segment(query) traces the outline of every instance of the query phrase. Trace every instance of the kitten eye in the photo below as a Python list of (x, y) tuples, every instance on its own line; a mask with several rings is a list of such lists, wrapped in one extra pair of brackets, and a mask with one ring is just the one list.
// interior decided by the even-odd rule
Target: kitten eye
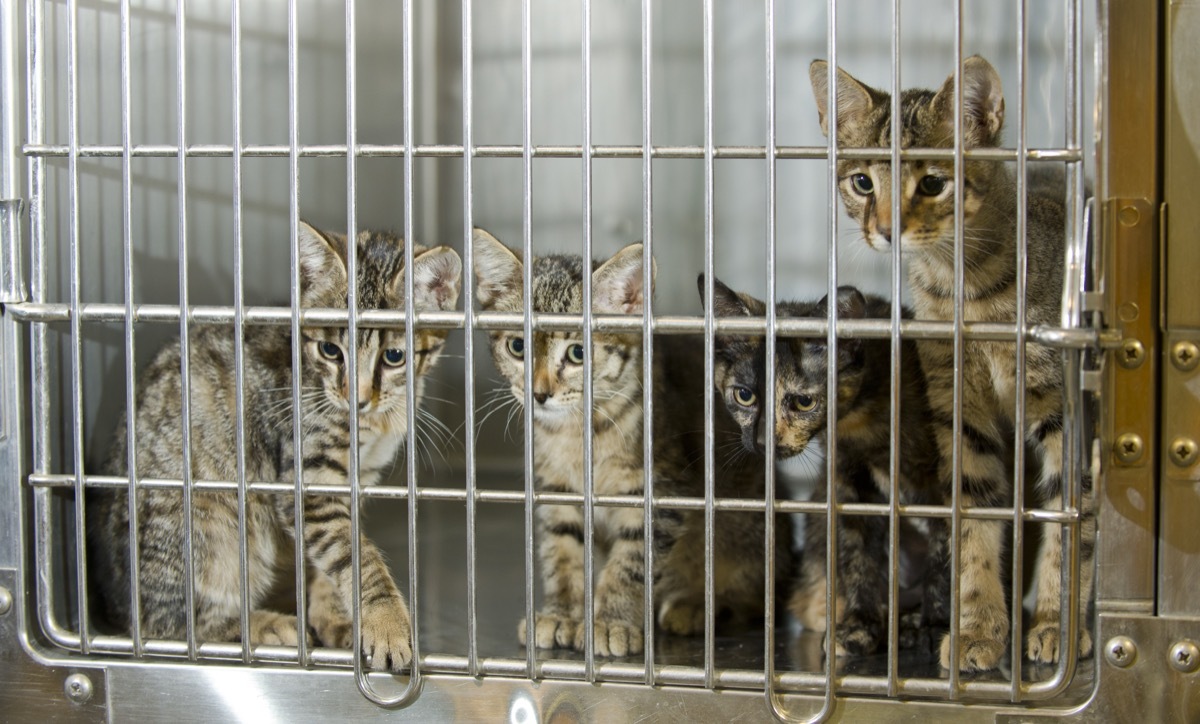
[(508, 340), (507, 345), (508, 352), (514, 357), (518, 359), (524, 359), (525, 348), (524, 339), (520, 337), (513, 337)]
[(567, 354), (567, 358), (572, 364), (581, 365), (584, 361), (584, 347), (580, 344), (573, 344), (568, 349)]
[(793, 403), (796, 408), (801, 411), (810, 411), (815, 407), (816, 403), (814, 399), (810, 396), (802, 393), (794, 398)]
[(868, 175), (861, 173), (855, 173), (850, 178), (852, 187), (857, 194), (864, 196), (870, 196), (873, 192), (873, 183)]
[(342, 352), (340, 347), (334, 342), (326, 341), (318, 344), (318, 350), (322, 357), (335, 362), (340, 362), (342, 358)]
[(924, 175), (918, 183), (918, 192), (923, 195), (928, 196), (938, 196), (943, 192), (947, 184), (947, 179), (938, 176), (930, 175)]
[(401, 349), (387, 349), (383, 354), (384, 363), (388, 366), (395, 367), (403, 366), (405, 359), (405, 352)]
[(755, 404), (757, 397), (755, 393), (748, 388), (739, 386), (734, 389), (734, 399), (740, 406), (749, 407)]

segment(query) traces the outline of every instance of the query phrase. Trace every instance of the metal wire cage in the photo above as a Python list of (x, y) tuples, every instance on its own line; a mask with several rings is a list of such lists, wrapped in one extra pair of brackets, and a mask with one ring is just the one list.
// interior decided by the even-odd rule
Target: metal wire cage
[[(900, 697), (944, 716), (943, 702), (967, 702), (994, 715), (1105, 715), (1101, 668), (1074, 644), (1081, 576), (1080, 485), (1085, 474), (1103, 491), (1113, 414), (1112, 370), (1103, 365), (1119, 288), (1104, 297), (1110, 251), (1096, 247), (1112, 226), (1105, 156), (1109, 7), (1073, 0), (1053, 4), (878, 0), (818, 5), (647, 0), (640, 3), (438, 2), (31, 1), (3, 5), (2, 182), (3, 372), (0, 501), (0, 650), (25, 650), (0, 676), (39, 692), (62, 685), (78, 716), (165, 715), (169, 704), (137, 695), (147, 685), (186, 696), (197, 717), (318, 712), (367, 717), (393, 706), (418, 719), (571, 714), (577, 718), (774, 716), (787, 720), (896, 716)], [(370, 675), (356, 651), (196, 641), (192, 610), (184, 641), (149, 639), (100, 629), (91, 620), (83, 496), (90, 487), (224, 491), (244, 507), (247, 494), (307, 494), (272, 481), (118, 478), (94, 473), (117, 415), (136, 400), (139, 372), (164, 341), (210, 324), (231, 327), (238, 341), (258, 326), (317, 324), (403, 327), (448, 329), (460, 350), (434, 372), (446, 389), (428, 405), (440, 424), (408, 410), (412, 439), (387, 484), (360, 486), (352, 464), (348, 484), (356, 565), (360, 529), (385, 548), (412, 609), (414, 665), (406, 676)], [(901, 339), (952, 339), (958, 352), (981, 341), (1013, 341), (1018, 370), (1030, 344), (1060, 350), (1065, 374), (1062, 510), (1027, 504), (1023, 378), (1018, 377), (1011, 455), (1016, 497), (1012, 508), (968, 508), (959, 504), (961, 460), (951, 506), (828, 504), (806, 500), (837, 469), (836, 435), (815, 464), (778, 466), (768, 444), (764, 500), (715, 497), (714, 385), (705, 386), (705, 496), (658, 498), (648, 463), (643, 496), (595, 495), (590, 405), (585, 404), (583, 494), (539, 492), (533, 467), (534, 425), (491, 418), (483, 394), (494, 385), (483, 335), (500, 329), (581, 333), (589, 376), (592, 334), (621, 331), (643, 336), (645, 379), (652, 379), (654, 333), (703, 336), (710, 381), (715, 336), (734, 331), (839, 339), (886, 338), (893, 347), (890, 453), (898, 470)], [(906, 300), (901, 253), (865, 258), (839, 205), (835, 160), (853, 155), (891, 160), (986, 158), (1016, 167), (1022, 234), (1014, 264), (1025, 268), (1024, 218), (1028, 171), (1035, 163), (1065, 168), (1068, 243), (1060, 325), (1030, 326), (1022, 299), (1011, 324), (964, 321), (961, 252), (954, 320), (877, 320), (783, 319), (776, 300), (831, 294), (844, 282)], [(589, 616), (584, 652), (542, 651), (516, 644), (516, 623), (538, 609), (535, 509), (549, 503), (581, 506), (585, 522), (585, 609), (593, 606), (596, 512), (616, 506), (641, 509), (648, 542), (656, 508), (705, 512), (705, 631), (685, 642), (656, 632), (654, 591), (645, 587), (645, 654), (616, 661), (595, 656)], [(957, 561), (963, 520), (1009, 522), (1011, 651), (998, 671), (969, 677), (898, 650), (902, 520), (946, 517)], [(1010, 111), (1006, 146), (997, 150), (844, 149), (822, 138), (805, 72), (812, 57), (824, 57), (887, 89), (937, 85), (974, 51), (987, 54), (1004, 75)], [(822, 655), (822, 639), (775, 610), (773, 541), (781, 518), (802, 513), (835, 531), (841, 515), (883, 516), (890, 526), (889, 636), (885, 654), (849, 662)], [(276, 301), (299, 298), (297, 227), (301, 216), (336, 229), (395, 227), (407, 240), (454, 245), (465, 259), (462, 311), (319, 313)], [(529, 257), (549, 250), (599, 257), (637, 239), (659, 264), (658, 296), (641, 317), (612, 317), (585, 312), (578, 316), (476, 311), (470, 229), (484, 225)], [(763, 516), (766, 528), (766, 617), (762, 625), (727, 634), (715, 618), (713, 551), (717, 510)], [(1062, 531), (1063, 652), (1055, 666), (1034, 666), (1023, 657), (1030, 542), (1054, 527)], [(1110, 583), (1138, 564), (1104, 543), (1127, 530), (1101, 503), (1094, 642), (1108, 642), (1103, 612), (1147, 613), (1143, 599)], [(723, 278), (770, 301), (764, 318), (734, 323), (695, 303), (696, 273)], [(305, 629), (303, 547), (296, 552), (299, 626)], [(245, 402), (239, 389), (235, 424), (243, 440)], [(775, 496), (777, 474), (793, 487), (790, 499)], [(1088, 206), (1089, 178), (1095, 178), (1100, 205)], [(962, 369), (954, 377), (961, 431)], [(653, 389), (645, 385), (645, 420), (653, 414)]]

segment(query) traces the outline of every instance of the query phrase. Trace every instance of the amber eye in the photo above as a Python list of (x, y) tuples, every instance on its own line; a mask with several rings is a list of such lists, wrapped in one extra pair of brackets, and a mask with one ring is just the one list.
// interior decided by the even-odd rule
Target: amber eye
[(403, 349), (386, 349), (383, 355), (384, 362), (387, 366), (396, 367), (403, 366), (405, 359), (405, 354)]
[(517, 359), (524, 359), (525, 350), (524, 339), (520, 337), (513, 337), (508, 340), (507, 345), (508, 352)]
[(755, 404), (757, 397), (755, 393), (747, 387), (739, 386), (734, 389), (734, 399), (740, 406), (749, 407)]
[(334, 342), (326, 341), (318, 344), (318, 350), (322, 357), (332, 361), (339, 362), (342, 360), (342, 352), (340, 347)]
[(581, 365), (584, 361), (584, 347), (580, 344), (572, 344), (567, 351), (567, 360), (574, 364)]
[(873, 192), (873, 183), (868, 175), (861, 173), (855, 173), (850, 178), (852, 187), (857, 194), (864, 196), (870, 196)]
[(812, 397), (806, 394), (800, 394), (793, 399), (793, 403), (796, 409), (802, 411), (809, 411), (815, 408), (816, 402)]
[(947, 179), (933, 175), (924, 175), (918, 183), (918, 192), (923, 195), (928, 196), (938, 196), (945, 190), (947, 183)]

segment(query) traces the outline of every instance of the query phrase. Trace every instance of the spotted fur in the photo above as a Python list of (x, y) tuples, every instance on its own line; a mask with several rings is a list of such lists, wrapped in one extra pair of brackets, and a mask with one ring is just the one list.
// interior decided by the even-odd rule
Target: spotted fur
[[(247, 480), (293, 484), (298, 457), (305, 485), (346, 486), (349, 461), (349, 384), (356, 385), (359, 403), (359, 478), (361, 485), (374, 485), (389, 468), (407, 434), (405, 368), (412, 362), (418, 405), (427, 373), (443, 348), (445, 332), (416, 330), (412, 355), (406, 350), (403, 330), (361, 328), (352, 344), (345, 328), (302, 327), (303, 448), (298, 455), (293, 447), (292, 339), (289, 327), (248, 327), (244, 338), (245, 466)], [(189, 335), (192, 480), (229, 481), (236, 479), (234, 338), (229, 328), (195, 326)], [(232, 492), (193, 493), (193, 550), (196, 632), (199, 641), (240, 641), (241, 592), (236, 497)], [(144, 489), (138, 499), (142, 636), (181, 639), (186, 627), (185, 581), (189, 573), (184, 551), (182, 492)], [(309, 622), (322, 644), (341, 647), (351, 646), (349, 612), (353, 595), (347, 496), (305, 496), (303, 534), (309, 574)], [(266, 600), (293, 581), (295, 496), (251, 494), (246, 504), (251, 644), (297, 644), (297, 617), (264, 608)], [(137, 472), (143, 478), (182, 478), (183, 474), (179, 342), (163, 348), (139, 379), (136, 404)], [(128, 506), (124, 490), (103, 490), (88, 494), (88, 518), (95, 582), (109, 619), (128, 630), (131, 624)], [(362, 644), (375, 669), (399, 670), (411, 657), (409, 613), (378, 548), (362, 538)], [(301, 306), (308, 308), (347, 308), (346, 238), (303, 225), (300, 232)], [(362, 309), (403, 309), (404, 241), (387, 233), (363, 231), (356, 240), (358, 302)], [(414, 287), (418, 309), (451, 309), (457, 300), (462, 264), (453, 249), (414, 247)], [(122, 416), (104, 472), (126, 475), (126, 425)], [(357, 354), (357, 380), (347, 381), (344, 361), (347, 353)]]
[[(535, 333), (532, 343), (517, 331), (491, 333), (492, 360), (510, 386), (512, 404), (525, 404), (524, 365), (533, 360), (534, 465), (539, 491), (580, 493), (583, 489), (582, 333)], [(643, 495), (643, 353), (641, 335), (598, 334), (593, 335), (593, 482), (596, 495)], [(654, 337), (654, 456), (651, 463), (655, 496), (703, 495), (703, 344), (698, 338)], [(636, 655), (643, 650), (645, 544), (642, 508), (597, 506), (594, 517), (596, 541), (606, 560), (596, 582), (593, 613), (595, 651), (602, 656)], [(538, 512), (544, 602), (530, 636), (526, 620), (519, 623), (518, 638), (541, 648), (584, 648), (584, 520), (579, 506), (541, 505)], [(692, 635), (704, 627), (704, 513), (656, 508), (653, 532), (654, 567), (652, 576), (659, 626), (671, 633)], [(723, 513), (717, 516), (714, 540), (716, 606), (740, 619), (762, 614), (764, 593), (763, 514)], [(484, 310), (519, 311), (523, 307), (523, 261), (488, 233), (476, 229), (474, 248), (479, 299)], [(592, 264), (593, 311), (605, 314), (641, 314), (644, 305), (642, 245), (633, 243), (605, 262)], [(581, 313), (584, 264), (578, 256), (537, 257), (532, 263), (532, 311), (539, 313)], [(717, 460), (716, 496), (763, 498), (762, 460)], [(776, 568), (784, 581), (790, 568), (788, 522), (780, 519)], [(718, 437), (733, 434), (727, 417), (717, 417)]]
[[(1017, 204), (1015, 175), (1008, 164), (982, 160), (966, 160), (963, 175), (964, 321), (1014, 323), (1018, 272), (1015, 265)], [(1011, 506), (1012, 485), (1004, 455), (1016, 405), (1015, 347), (1012, 343), (968, 341), (964, 347), (962, 429), (963, 504), (967, 506)], [(954, 164), (940, 161), (912, 161), (902, 164), (899, 236), (915, 307), (919, 318), (949, 320), (954, 317)], [(1004, 523), (967, 519), (962, 523), (960, 653), (958, 665), (963, 671), (994, 669), (1007, 649), (1009, 618), (1000, 574)], [(1064, 262), (1065, 187), (1061, 170), (1031, 167), (1027, 189), (1027, 324), (1059, 324)], [(1048, 347), (1027, 346), (1025, 390), (1026, 439), (1042, 462), (1042, 474), (1036, 490), (1038, 504), (1061, 507), (1062, 393), (1062, 354)], [(841, 195), (848, 213), (859, 223), (868, 246), (888, 251), (897, 226), (891, 216), (891, 166), (885, 161), (842, 160), (838, 164)], [(986, 60), (976, 55), (963, 61), (963, 146), (968, 149), (999, 146), (1004, 117), (1004, 99), (998, 74)], [(867, 86), (838, 69), (838, 145), (845, 147), (890, 146), (890, 96)], [(1059, 655), (1060, 528), (1046, 525), (1037, 568), (1038, 600), (1025, 651), (1031, 660), (1053, 662)], [(954, 76), (949, 77), (939, 90), (905, 89), (900, 96), (902, 147), (952, 147), (954, 136)], [(939, 477), (950, 481), (953, 437), (953, 347), (948, 340), (920, 345), (940, 452)], [(1092, 546), (1086, 543), (1081, 556), (1080, 652), (1089, 654), (1092, 642), (1084, 622), (1092, 584)], [(827, 128), (828, 65), (815, 60), (809, 70), (824, 132)], [(1095, 528), (1091, 481), (1083, 479), (1082, 537), (1091, 542)], [(948, 636), (941, 647), (941, 665), (951, 666)]]

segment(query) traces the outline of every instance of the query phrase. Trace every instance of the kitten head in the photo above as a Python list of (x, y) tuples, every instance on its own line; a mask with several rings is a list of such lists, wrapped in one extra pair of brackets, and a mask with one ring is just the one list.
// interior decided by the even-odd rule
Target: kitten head
[[(811, 440), (825, 431), (827, 419), (827, 393), (828, 347), (825, 338), (781, 337), (776, 337), (775, 358), (775, 430), (776, 453), (782, 460), (804, 452)], [(715, 339), (715, 386), (729, 413), (740, 428), (743, 447), (749, 451), (760, 452), (765, 448), (765, 389), (766, 345), (762, 335), (723, 335)], [(839, 404), (853, 400), (863, 383), (863, 351), (859, 339), (838, 339)], [(746, 294), (736, 292), (714, 278), (714, 314), (719, 317), (742, 316), (754, 317), (765, 316), (765, 303)], [(839, 319), (863, 318), (866, 308), (865, 297), (854, 287), (841, 287), (837, 298)], [(828, 312), (826, 297), (817, 302), (784, 302), (777, 304), (777, 317), (826, 317)], [(704, 295), (704, 278), (702, 274), (698, 281), (702, 300)]]
[[(509, 383), (512, 395), (523, 405), (526, 360), (533, 360), (534, 421), (555, 430), (570, 421), (582, 421), (583, 372), (584, 352), (582, 332), (537, 332), (528, 341), (521, 330), (491, 332), (491, 351), (497, 369)], [(473, 245), (478, 298), (484, 311), (522, 312), (524, 264), (520, 256), (483, 229), (474, 230)], [(634, 390), (641, 384), (640, 336), (593, 334), (593, 392), (596, 409), (616, 407), (638, 397)], [(642, 244), (637, 243), (626, 246), (605, 263), (594, 263), (591, 276), (593, 313), (601, 314), (641, 314), (645, 303)], [(532, 264), (532, 311), (540, 313), (580, 314), (583, 307), (583, 262), (579, 256), (553, 255), (535, 258)], [(652, 278), (657, 268), (652, 263)]]
[[(360, 418), (368, 425), (382, 424), (403, 434), (405, 426), (405, 368), (411, 363), (417, 379), (419, 397), (421, 377), (430, 370), (443, 346), (446, 331), (419, 329), (414, 332), (415, 350), (406, 350), (404, 329), (359, 327), (357, 343), (351, 344), (346, 327), (315, 328), (306, 326), (303, 330), (306, 384), (319, 384), (328, 403), (341, 411), (349, 410), (350, 391), (346, 363), (347, 355), (356, 354), (356, 385)], [(345, 235), (323, 232), (302, 221), (299, 236), (302, 307), (346, 309), (348, 305), (347, 243)], [(404, 240), (385, 232), (361, 231), (356, 240), (357, 305), (359, 309), (400, 310), (407, 308), (404, 293)], [(456, 251), (444, 246), (430, 249), (414, 244), (413, 273), (414, 305), (415, 310), (452, 310), (458, 298), (461, 276), (461, 261)]]
[[(940, 244), (953, 243), (954, 205), (954, 161), (905, 161), (900, 172), (901, 243), (903, 252), (923, 251)], [(891, 164), (887, 161), (843, 159), (838, 162), (839, 190), (849, 215), (859, 223), (868, 245), (879, 250), (887, 250), (893, 239)], [(837, 69), (837, 142), (842, 148), (887, 147), (891, 144), (891, 95), (863, 84), (843, 70)], [(998, 147), (1004, 118), (1004, 100), (999, 75), (985, 59), (976, 55), (963, 62), (963, 148)], [(911, 89), (901, 92), (901, 148), (948, 148), (954, 145), (954, 74), (937, 90)], [(1000, 169), (999, 163), (971, 160), (964, 162), (964, 222), (970, 227)], [(810, 77), (823, 133), (828, 136), (829, 67), (825, 61), (817, 60), (810, 65)]]

